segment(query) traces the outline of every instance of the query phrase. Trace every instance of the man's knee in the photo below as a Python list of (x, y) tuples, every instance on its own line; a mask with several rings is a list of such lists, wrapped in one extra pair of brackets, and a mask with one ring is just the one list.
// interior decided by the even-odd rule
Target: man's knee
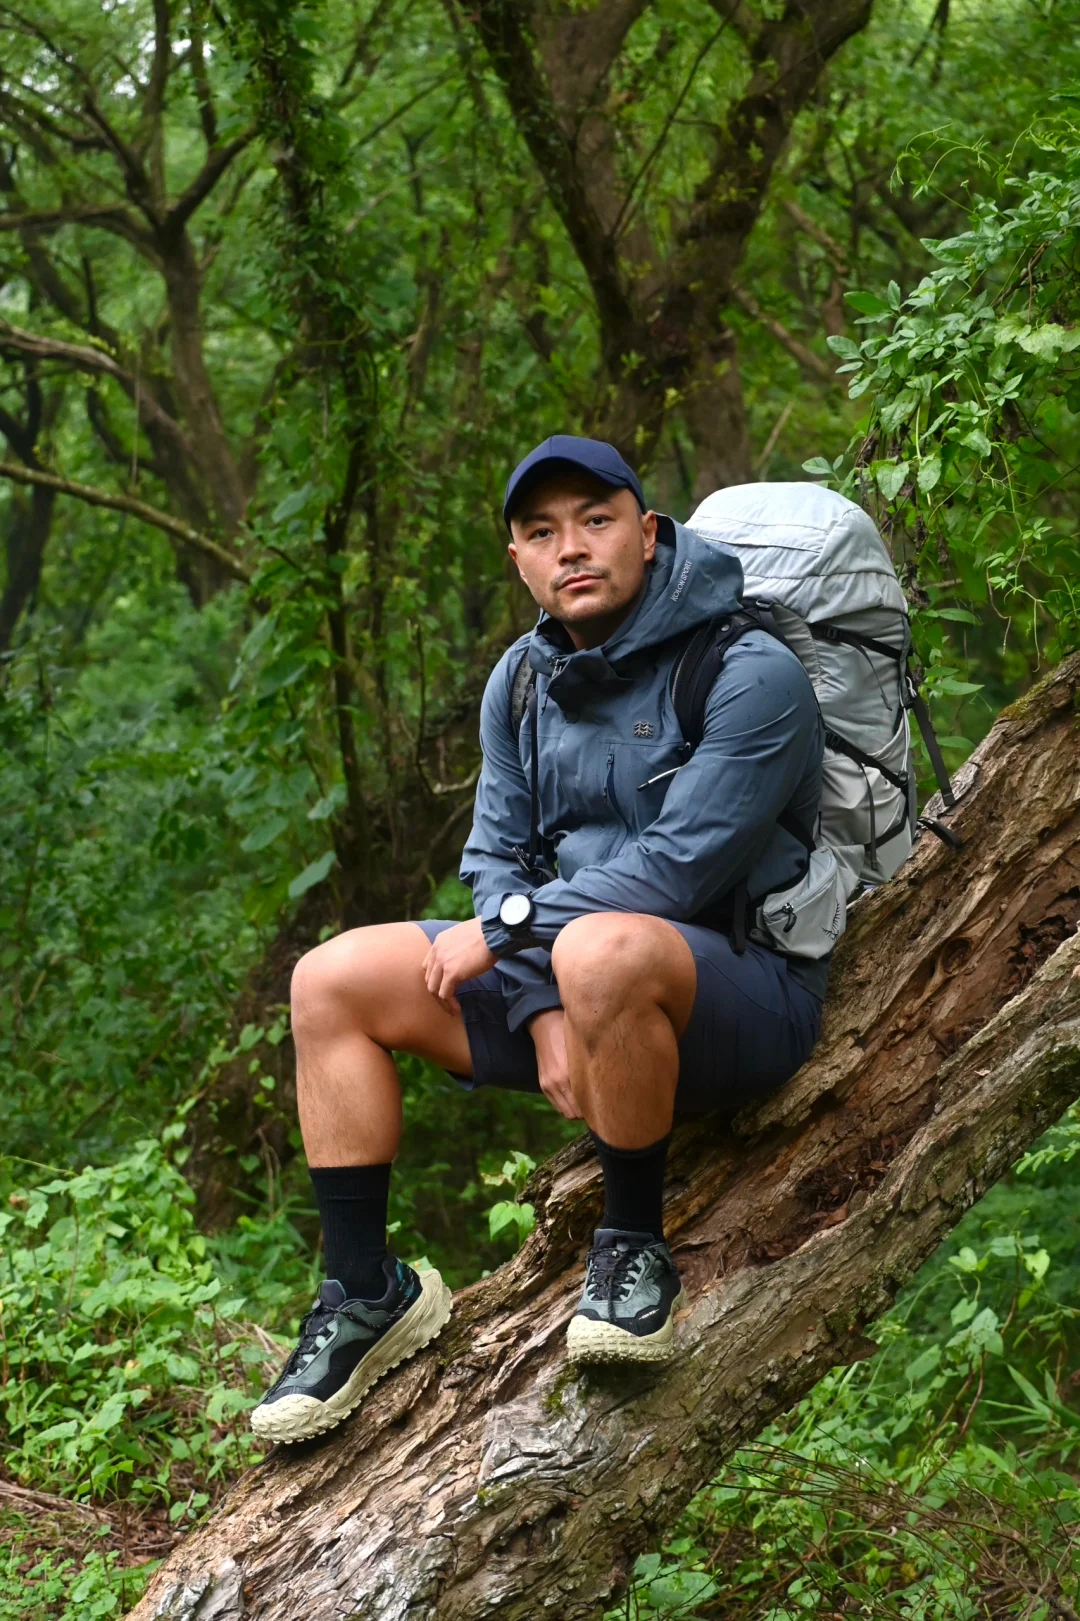
[(664, 987), (663, 942), (654, 926), (656, 920), (639, 914), (601, 913), (578, 917), (563, 928), (552, 947), (552, 966), (565, 1007), (601, 1018), (605, 1009), (620, 1005), (628, 995), (661, 997)]
[(348, 931), (312, 949), (299, 960), (293, 972), (291, 986), (291, 1011), (293, 1035), (301, 1037), (311, 1032), (332, 1033), (343, 1025), (363, 1025), (365, 1010), (377, 995), (381, 960), (385, 953), (380, 953), (372, 936), (382, 932), (378, 926)]

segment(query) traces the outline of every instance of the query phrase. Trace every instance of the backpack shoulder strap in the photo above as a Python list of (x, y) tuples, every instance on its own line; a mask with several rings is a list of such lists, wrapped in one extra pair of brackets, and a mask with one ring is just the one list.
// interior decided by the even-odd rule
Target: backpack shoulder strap
[(784, 638), (779, 631), (767, 604), (748, 600), (736, 612), (705, 624), (692, 634), (673, 666), (670, 685), (671, 699), (688, 754), (698, 746), (703, 736), (705, 713), (709, 693), (718, 677), (728, 650), (751, 630), (763, 630), (783, 642)]
[(529, 663), (527, 646), (521, 656), (512, 681), (510, 699), (510, 724), (512, 735), (518, 737), (528, 704), (530, 693), (536, 687), (536, 674)]
[[(693, 633), (673, 667), (671, 682), (671, 697), (688, 757), (702, 740), (707, 700), (730, 647), (752, 630), (763, 630), (787, 645), (766, 602), (749, 601), (733, 614), (706, 624)], [(778, 823), (801, 843), (809, 856), (816, 846), (812, 834), (796, 817), (785, 810), (777, 819)], [(742, 913), (736, 905), (737, 923)]]

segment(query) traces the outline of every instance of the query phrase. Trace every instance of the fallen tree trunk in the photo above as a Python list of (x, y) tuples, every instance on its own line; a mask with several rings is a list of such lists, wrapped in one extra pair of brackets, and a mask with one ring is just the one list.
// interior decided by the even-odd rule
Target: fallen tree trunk
[(406, 1621), (536, 1620), (592, 1621), (632, 1565), (729, 1453), (812, 1386), (827, 1369), (873, 1353), (864, 1331), (963, 1213), (1080, 1092), (1080, 746), (1080, 657), (1069, 660), (999, 721), (963, 774), (969, 788), (949, 822), (965, 841), (958, 852), (926, 837), (895, 880), (856, 907), (839, 956), (823, 1038), (811, 1063), (766, 1105), (726, 1126), (701, 1121), (679, 1127), (672, 1150), (667, 1225), (689, 1292), (675, 1363), (657, 1370), (574, 1373), (563, 1359), (563, 1332), (580, 1287), (580, 1260), (601, 1206), (598, 1172), (586, 1149), (576, 1144), (537, 1173), (538, 1229), (512, 1263), (460, 1295), (441, 1342), (386, 1380), (356, 1417), (325, 1443), (278, 1453), (236, 1486), (220, 1510), (169, 1557), (133, 1617), (174, 1621)]

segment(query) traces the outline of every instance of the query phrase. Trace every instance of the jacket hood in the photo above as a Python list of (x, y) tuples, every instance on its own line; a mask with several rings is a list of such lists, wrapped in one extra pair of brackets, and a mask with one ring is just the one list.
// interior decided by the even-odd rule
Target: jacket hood
[(576, 650), (562, 624), (544, 612), (533, 631), (528, 654), (531, 667), (550, 678), (549, 692), (557, 700), (584, 685), (609, 687), (630, 684), (631, 676), (627, 668), (637, 656), (716, 617), (736, 611), (743, 585), (743, 570), (738, 558), (720, 545), (705, 540), (668, 516), (659, 516), (656, 552), (648, 571), (638, 605), (605, 643), (595, 648)]

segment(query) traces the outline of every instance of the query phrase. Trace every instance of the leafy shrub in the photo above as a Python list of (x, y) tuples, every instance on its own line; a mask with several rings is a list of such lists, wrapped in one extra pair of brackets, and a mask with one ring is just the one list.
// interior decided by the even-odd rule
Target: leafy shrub
[(934, 1257), (892, 1313), (873, 1332), (883, 1348), (873, 1360), (830, 1372), (790, 1414), (733, 1457), (715, 1481), (694, 1499), (665, 1549), (638, 1559), (633, 1586), (607, 1621), (679, 1621), (751, 1614), (769, 1621), (852, 1615), (894, 1617), (899, 1621), (975, 1621), (975, 1617), (1023, 1617), (1028, 1621), (1073, 1613), (1080, 1587), (1080, 1488), (1070, 1466), (1080, 1440), (1080, 1415), (1069, 1404), (1064, 1355), (1075, 1340), (1080, 1311), (1047, 1293), (1051, 1258), (1033, 1233), (979, 1233), (994, 1206), (1012, 1201), (1004, 1188), (969, 1216), (950, 1255)]
[[(288, 1317), (312, 1287), (295, 1233), (289, 1242), (287, 1217), (239, 1228), (220, 1257), (193, 1225), (191, 1191), (157, 1140), (144, 1139), (115, 1164), (35, 1181), (10, 1193), (0, 1221), (0, 1419), (8, 1468), (24, 1482), (82, 1499), (127, 1497), (138, 1503), (165, 1502), (173, 1519), (197, 1516), (230, 1476), (258, 1455), (243, 1417), (282, 1350), (260, 1322), (239, 1321), (247, 1294), (262, 1319)], [(223, 1285), (219, 1270), (245, 1273), (244, 1292), (232, 1294)]]

